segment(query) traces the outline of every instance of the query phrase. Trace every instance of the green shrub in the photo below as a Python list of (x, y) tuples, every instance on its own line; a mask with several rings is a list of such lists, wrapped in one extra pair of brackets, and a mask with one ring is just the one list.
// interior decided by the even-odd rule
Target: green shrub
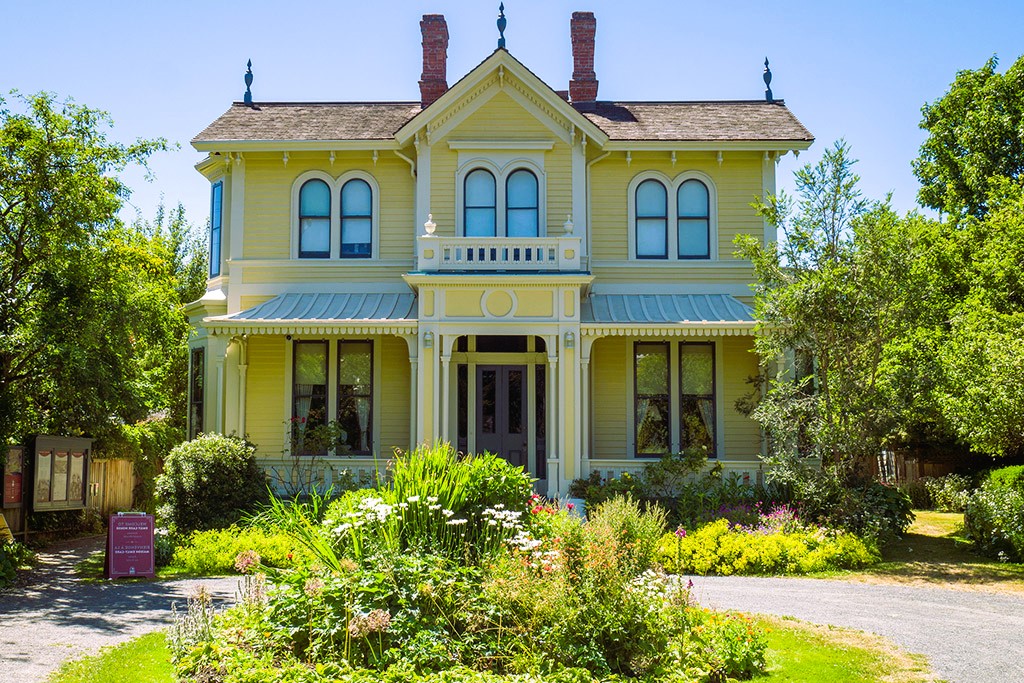
[(658, 546), (659, 559), (666, 570), (679, 573), (706, 575), (711, 574), (723, 575), (794, 574), (859, 568), (878, 562), (880, 557), (876, 549), (871, 545), (846, 532), (827, 532), (821, 529), (808, 529), (767, 533), (731, 526), (723, 519), (703, 526), (683, 537), (676, 534), (665, 534)]
[(1000, 468), (989, 472), (986, 478), (986, 483), (993, 488), (997, 488), (1012, 489), (1024, 493), (1024, 465), (1017, 465)]
[(1024, 562), (1024, 491), (1008, 486), (1006, 481), (1012, 477), (997, 477), (993, 479), (991, 475), (979, 489), (970, 496), (966, 508), (964, 518), (964, 526), (966, 534), (978, 550), (985, 554), (1006, 561)]
[(166, 460), (163, 473), (157, 479), (156, 489), (159, 502), (158, 517), (173, 530), (179, 532), (227, 527), (268, 501), (267, 477), (255, 459), (255, 447), (242, 439), (214, 434), (204, 434), (191, 441), (180, 444), (171, 451)]
[(170, 564), (191, 574), (204, 575), (218, 575), (239, 573), (235, 566), (238, 555), (246, 551), (253, 551), (258, 554), (264, 567), (285, 568), (294, 566), (309, 558), (308, 553), (293, 537), (281, 531), (270, 532), (258, 527), (241, 528), (232, 526), (228, 528), (193, 532), (175, 550)]
[(666, 512), (656, 505), (644, 510), (631, 498), (617, 497), (600, 504), (589, 513), (587, 530), (592, 536), (614, 542), (617, 546), (619, 570), (634, 576), (655, 564), (657, 547), (666, 527)]
[(925, 481), (927, 480), (919, 479), (914, 481), (902, 482), (897, 486), (909, 497), (913, 509), (926, 510), (933, 509), (933, 500)]
[(935, 510), (946, 512), (963, 512), (973, 488), (971, 480), (967, 475), (950, 474), (942, 477), (924, 479), (924, 484), (930, 495), (932, 506)]
[(34, 553), (22, 543), (15, 541), (0, 541), (0, 589), (12, 583), (16, 578), (18, 569), (26, 566), (34, 560)]

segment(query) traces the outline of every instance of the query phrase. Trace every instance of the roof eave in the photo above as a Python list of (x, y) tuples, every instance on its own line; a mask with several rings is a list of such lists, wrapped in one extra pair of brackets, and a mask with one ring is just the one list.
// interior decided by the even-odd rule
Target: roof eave
[(334, 150), (338, 151), (351, 150), (358, 151), (381, 150), (397, 150), (401, 148), (393, 138), (383, 138), (364, 140), (206, 140), (194, 139), (191, 143), (194, 149), (201, 152), (228, 151), (234, 152), (285, 151), (311, 151)]
[(636, 151), (640, 150), (663, 151), (720, 151), (725, 150), (748, 151), (778, 151), (783, 152), (807, 150), (813, 143), (815, 139), (786, 140), (642, 140), (612, 139), (603, 147), (607, 151)]

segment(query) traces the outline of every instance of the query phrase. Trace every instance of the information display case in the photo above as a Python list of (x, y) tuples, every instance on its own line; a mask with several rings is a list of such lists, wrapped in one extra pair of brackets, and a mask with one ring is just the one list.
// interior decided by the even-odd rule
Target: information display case
[(40, 435), (35, 440), (33, 464), (32, 509), (38, 511), (81, 509), (86, 507), (89, 460), (92, 448), (92, 439), (59, 437)]

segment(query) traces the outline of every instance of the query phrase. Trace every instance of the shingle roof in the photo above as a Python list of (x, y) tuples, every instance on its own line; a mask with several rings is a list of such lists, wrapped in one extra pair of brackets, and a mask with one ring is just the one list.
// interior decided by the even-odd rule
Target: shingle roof
[(240, 141), (275, 141), (376, 140), (391, 139), (396, 131), (422, 109), (418, 102), (362, 103), (257, 103), (253, 108), (237, 102), (194, 138), (193, 142)]
[(573, 106), (614, 140), (743, 141), (811, 141), (813, 136), (781, 101), (770, 103), (763, 101), (708, 101), (704, 102), (610, 102), (582, 103)]
[(582, 324), (602, 323), (625, 324), (706, 323), (745, 323), (753, 325), (755, 321), (753, 311), (747, 306), (733, 297), (723, 294), (689, 295), (655, 294), (593, 294), (581, 303), (580, 320)]
[[(614, 140), (711, 141), (809, 141), (814, 138), (781, 101), (720, 101), (716, 102), (611, 102), (581, 103), (573, 106)], [(253, 108), (237, 102), (194, 138), (193, 142), (388, 140), (421, 110), (419, 102), (365, 103), (258, 103)]]

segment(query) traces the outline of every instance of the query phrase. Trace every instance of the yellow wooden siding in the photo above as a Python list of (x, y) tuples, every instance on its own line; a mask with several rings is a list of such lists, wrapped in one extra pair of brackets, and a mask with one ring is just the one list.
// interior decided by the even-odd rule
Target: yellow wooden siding
[(632, 262), (629, 267), (616, 267), (602, 266), (600, 262), (592, 263), (591, 272), (598, 284), (626, 284), (631, 283), (656, 285), (660, 283), (671, 284), (707, 285), (711, 292), (716, 285), (748, 284), (754, 280), (753, 267), (703, 265), (693, 265), (685, 261), (650, 263), (640, 262)]
[(446, 143), (432, 145), (430, 159), (431, 181), (429, 210), (437, 227), (436, 234), (444, 236), (454, 236), (456, 220), (455, 207), (455, 179), (458, 162), (458, 156), (457, 152), (450, 150)]
[(280, 457), (283, 451), (285, 430), (284, 399), (282, 393), (285, 389), (285, 337), (251, 335), (247, 347), (247, 358), (248, 362), (246, 396), (246, 435), (258, 448), (259, 455), (266, 457)]
[(271, 295), (263, 295), (261, 296), (242, 296), (238, 299), (240, 300), (239, 310), (244, 311), (259, 305), (274, 297)]
[(403, 339), (392, 336), (382, 336), (378, 345), (380, 356), (381, 379), (380, 394), (380, 446), (378, 450), (378, 457), (387, 458), (392, 455), (394, 448), (408, 450), (410, 439), (410, 371), (408, 346)]
[(724, 430), (724, 459), (729, 460), (756, 460), (760, 453), (761, 436), (758, 424), (748, 417), (740, 413), (736, 408), (736, 400), (748, 394), (756, 387), (747, 382), (748, 378), (756, 376), (758, 372), (758, 357), (753, 351), (753, 337), (728, 337), (718, 341), (722, 346), (722, 375), (723, 387), (720, 393), (722, 400), (719, 408)]
[(627, 458), (627, 421), (632, 417), (625, 414), (627, 403), (627, 374), (630, 370), (629, 351), (632, 341), (624, 337), (608, 337), (595, 341), (591, 353), (591, 380), (590, 393), (593, 403), (591, 414), (592, 424), (592, 435), (591, 458)]
[(400, 266), (386, 265), (375, 265), (369, 260), (358, 265), (352, 265), (337, 261), (327, 266), (318, 264), (313, 266), (301, 260), (296, 259), (267, 265), (247, 265), (241, 280), (242, 284), (278, 283), (318, 283), (329, 284), (341, 281), (362, 282), (401, 282), (401, 275), (412, 269), (414, 260), (402, 261)]
[(762, 192), (761, 157), (751, 153), (727, 153), (720, 167), (712, 152), (677, 153), (675, 166), (668, 152), (633, 152), (631, 163), (627, 164), (624, 154), (617, 152), (591, 167), (590, 184), (592, 240), (592, 255), (594, 259), (623, 260), (628, 258), (628, 241), (631, 235), (628, 212), (629, 183), (639, 174), (648, 171), (658, 171), (672, 179), (687, 171), (699, 171), (708, 175), (714, 183), (717, 194), (718, 255), (721, 260), (733, 259), (733, 239), (740, 233), (763, 235), (763, 224), (750, 205)]
[[(373, 176), (379, 186), (379, 254), (381, 258), (413, 259), (414, 183), (407, 163), (387, 151), (378, 152), (378, 162), (373, 164), (372, 151), (336, 152), (334, 164), (330, 162), (328, 152), (290, 152), (288, 164), (277, 154), (247, 154), (245, 164), (245, 226), (243, 256), (247, 259), (290, 259), (291, 232), (292, 190), (296, 179), (305, 172), (317, 170), (336, 178), (349, 171), (358, 170)], [(339, 197), (333, 196), (332, 201), (337, 202)]]
[(565, 233), (563, 227), (567, 217), (572, 213), (572, 155), (571, 148), (563, 143), (558, 143), (546, 154), (545, 163), (547, 214), (547, 236), (558, 235)]

